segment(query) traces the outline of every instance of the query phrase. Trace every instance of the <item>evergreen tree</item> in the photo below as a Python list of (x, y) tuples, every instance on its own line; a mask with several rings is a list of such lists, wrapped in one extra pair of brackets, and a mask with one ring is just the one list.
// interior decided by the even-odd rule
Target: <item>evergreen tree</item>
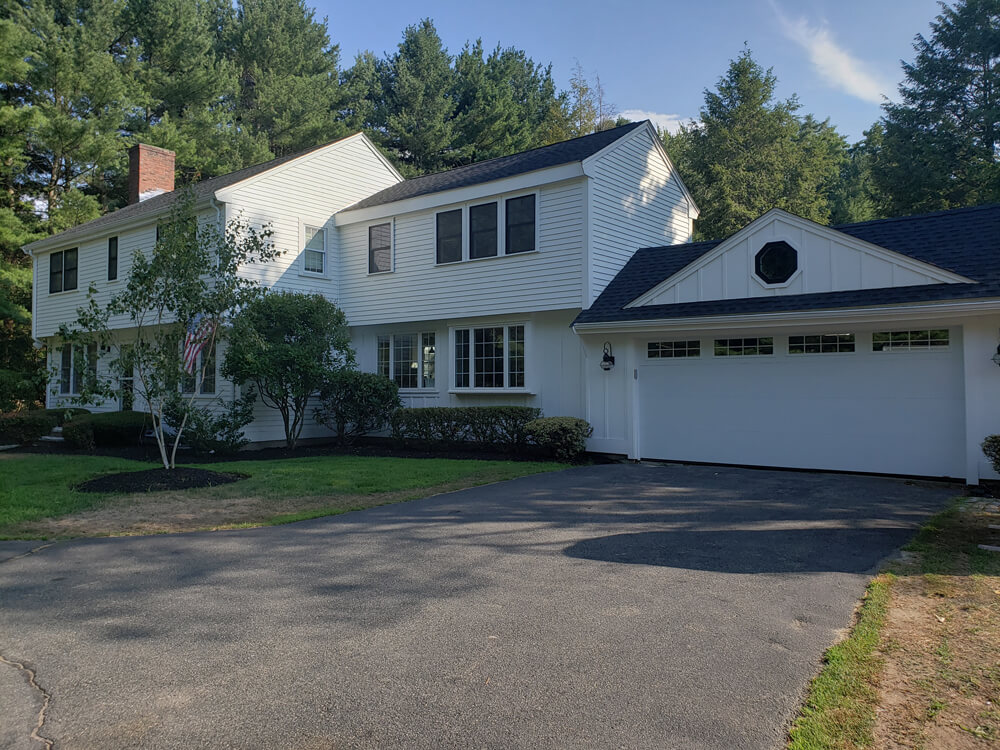
[(930, 39), (918, 34), (914, 45), (916, 60), (903, 65), (905, 80), (899, 87), (901, 102), (884, 106), (885, 137), (879, 166), (873, 175), (888, 201), (888, 210), (896, 215), (1000, 200), (1000, 16), (1000, 0), (961, 0), (952, 6), (942, 4), (942, 11), (931, 25)]
[(880, 123), (876, 123), (869, 130), (865, 131), (863, 139), (848, 149), (846, 159), (841, 166), (840, 177), (831, 196), (831, 223), (836, 224), (865, 221), (882, 217), (887, 215), (884, 198), (874, 181), (874, 171), (878, 165), (880, 157), (884, 131)]
[(747, 49), (731, 62), (716, 91), (705, 90), (705, 104), (698, 121), (663, 141), (702, 211), (695, 230), (701, 238), (718, 238), (727, 236), (775, 206), (815, 221), (828, 222), (831, 198), (843, 158), (844, 141), (827, 122), (818, 122), (811, 117), (797, 117), (797, 99), (775, 100), (776, 76), (758, 64)]

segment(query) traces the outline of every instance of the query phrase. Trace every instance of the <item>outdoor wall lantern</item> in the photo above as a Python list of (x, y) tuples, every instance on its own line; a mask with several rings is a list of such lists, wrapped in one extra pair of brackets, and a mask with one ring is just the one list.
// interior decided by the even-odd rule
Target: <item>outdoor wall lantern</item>
[(1000, 345), (998, 345), (996, 352), (992, 355), (991, 360), (1000, 367)]
[(603, 348), (603, 356), (600, 365), (602, 370), (609, 371), (615, 366), (615, 357), (613, 356), (611, 344), (609, 342), (605, 342)]

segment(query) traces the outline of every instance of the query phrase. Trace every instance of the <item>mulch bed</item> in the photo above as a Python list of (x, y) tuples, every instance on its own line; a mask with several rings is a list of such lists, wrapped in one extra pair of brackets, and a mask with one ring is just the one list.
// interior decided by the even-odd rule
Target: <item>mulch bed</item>
[(208, 487), (235, 482), (244, 479), (247, 475), (185, 467), (179, 467), (169, 471), (164, 468), (104, 475), (77, 485), (74, 489), (84, 492), (107, 493), (138, 493), (188, 489)]

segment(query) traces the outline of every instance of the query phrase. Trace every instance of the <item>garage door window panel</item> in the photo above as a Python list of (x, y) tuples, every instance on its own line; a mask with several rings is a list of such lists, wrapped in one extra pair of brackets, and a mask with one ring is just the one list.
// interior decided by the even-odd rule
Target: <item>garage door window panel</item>
[(747, 356), (766, 356), (773, 355), (773, 337), (756, 337), (752, 338), (740, 338), (718, 339), (714, 340), (714, 353), (716, 357)]
[(950, 343), (949, 329), (918, 329), (920, 330), (896, 331), (875, 331), (872, 336), (872, 350), (876, 352), (889, 351), (916, 351), (936, 349), (948, 347)]
[(798, 335), (789, 337), (788, 346), (788, 354), (794, 354), (854, 353), (855, 349), (855, 334), (817, 334), (815, 335)]
[(684, 340), (682, 341), (664, 341), (648, 342), (647, 347), (647, 358), (652, 359), (683, 358), (696, 357), (700, 356), (700, 340)]

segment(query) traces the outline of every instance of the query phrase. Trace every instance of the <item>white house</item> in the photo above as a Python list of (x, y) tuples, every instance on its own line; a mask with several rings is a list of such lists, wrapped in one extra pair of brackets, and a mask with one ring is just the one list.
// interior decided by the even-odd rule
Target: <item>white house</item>
[[(409, 406), (501, 404), (539, 405), (547, 415), (579, 415), (595, 425), (590, 449), (641, 458), (958, 477), (974, 483), (993, 474), (978, 448), (983, 436), (1000, 430), (1000, 368), (991, 360), (1000, 334), (1000, 206), (828, 228), (773, 210), (723, 242), (689, 243), (697, 210), (648, 121), (412, 180), (404, 180), (361, 133), (307, 152), (201, 182), (195, 189), (202, 220), (224, 222), (241, 214), (258, 224), (271, 224), (281, 260), (249, 270), (270, 287), (322, 292), (346, 311), (361, 368), (394, 378)], [(103, 296), (113, 294), (135, 250), (148, 250), (173, 199), (171, 153), (140, 146), (131, 154), (133, 205), (26, 247), (35, 268), (34, 333), (60, 372), (50, 387), (50, 406), (72, 397), (78, 363), (101, 367), (100, 354), (60, 346), (58, 325), (72, 321), (92, 282)], [(255, 442), (281, 438), (279, 415), (260, 405), (249, 435)], [(236, 393), (211, 366), (199, 389), (207, 400)], [(324, 428), (309, 424), (305, 437), (323, 437)]]

